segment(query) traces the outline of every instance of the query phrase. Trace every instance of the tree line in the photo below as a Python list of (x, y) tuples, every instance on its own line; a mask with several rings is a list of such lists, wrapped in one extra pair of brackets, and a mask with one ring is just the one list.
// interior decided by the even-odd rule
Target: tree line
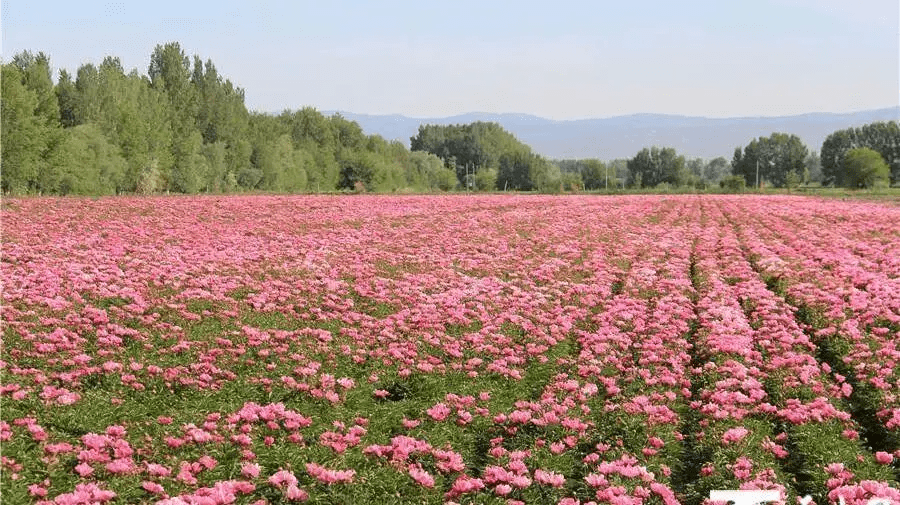
[(189, 59), (177, 42), (155, 46), (146, 76), (135, 70), (126, 73), (118, 57), (106, 57), (100, 65), (83, 64), (73, 76), (63, 69), (54, 84), (49, 58), (43, 53), (21, 52), (2, 66), (2, 94), (0, 98), (2, 129), (2, 191), (7, 194), (98, 194), (179, 192), (184, 193), (246, 191), (254, 190), (296, 192), (348, 189), (380, 191), (412, 190), (419, 191), (450, 190), (457, 186), (455, 175), (438, 157), (424, 152), (410, 152), (403, 144), (364, 134), (359, 125), (338, 115), (327, 117), (311, 107), (275, 115), (247, 111), (243, 90), (221, 75), (211, 60), (202, 61), (199, 55)]
[(494, 122), (477, 122), (465, 125), (421, 125), (408, 150), (402, 143), (363, 133), (359, 125), (336, 114), (329, 117), (312, 108), (269, 114), (247, 111), (242, 90), (220, 74), (211, 60), (188, 57), (177, 42), (155, 46), (146, 75), (125, 71), (118, 57), (106, 57), (100, 65), (83, 64), (73, 76), (63, 69), (55, 83), (49, 58), (43, 53), (22, 52), (2, 65), (0, 189), (6, 194), (102, 194), (178, 192), (182, 193), (259, 191), (308, 192), (343, 190), (391, 192), (395, 191), (508, 190), (545, 192), (631, 188), (718, 187), (734, 190), (759, 185), (790, 188), (805, 183), (859, 188), (900, 183), (900, 128), (895, 120), (836, 131), (827, 137), (819, 151), (810, 151), (795, 134), (778, 133), (752, 140), (744, 147), (737, 147), (730, 162), (724, 156), (709, 160), (685, 157), (670, 147), (646, 147), (630, 159), (547, 160)]

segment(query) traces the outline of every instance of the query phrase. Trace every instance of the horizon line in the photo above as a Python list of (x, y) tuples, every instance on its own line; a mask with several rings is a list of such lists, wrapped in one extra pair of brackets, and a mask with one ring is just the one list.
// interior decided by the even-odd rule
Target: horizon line
[(471, 111), (443, 116), (412, 116), (401, 113), (373, 113), (326, 109), (306, 105), (296, 109), (285, 108), (278, 112), (254, 110), (250, 112), (278, 115), (286, 111), (294, 111), (309, 107), (325, 115), (342, 114), (350, 114), (359, 116), (380, 117), (398, 117), (415, 120), (445, 120), (470, 115), (503, 116), (525, 116), (546, 121), (559, 123), (624, 118), (642, 116), (649, 116), (714, 120), (761, 119), (774, 119), (795, 118), (814, 115), (850, 115), (889, 110), (898, 109), (898, 120), (900, 120), (900, 104), (880, 107), (842, 112), (822, 111), (816, 111), (782, 115), (763, 115), (711, 116), (670, 113), (644, 112), (627, 113), (608, 116), (593, 116), (565, 119), (554, 119), (532, 113), (522, 112), (501, 112)]

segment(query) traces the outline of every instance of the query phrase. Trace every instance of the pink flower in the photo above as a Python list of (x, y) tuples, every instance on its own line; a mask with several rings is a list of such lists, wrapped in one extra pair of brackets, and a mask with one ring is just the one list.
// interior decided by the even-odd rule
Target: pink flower
[(307, 472), (308, 473), (319, 481), (327, 484), (352, 482), (356, 472), (353, 470), (331, 470), (314, 463), (306, 463), (305, 467)]
[(451, 489), (445, 494), (446, 498), (452, 498), (475, 491), (480, 490), (484, 488), (484, 484), (481, 479), (474, 478), (464, 474), (457, 477), (457, 478), (452, 485)]
[(565, 479), (563, 475), (555, 472), (542, 470), (541, 468), (534, 471), (534, 478), (537, 482), (548, 485), (552, 487), (561, 487), (565, 484)]
[(426, 413), (436, 421), (443, 421), (448, 417), (451, 412), (450, 408), (446, 404), (442, 403), (439, 403), (426, 410)]
[(162, 465), (154, 463), (147, 463), (146, 465), (148, 474), (152, 476), (156, 476), (167, 477), (171, 475), (171, 470), (168, 468)]
[(54, 498), (54, 503), (61, 504), (87, 504), (104, 503), (112, 500), (118, 495), (111, 491), (102, 489), (93, 483), (76, 484), (74, 492), (66, 493), (59, 495)]
[(241, 474), (248, 478), (254, 479), (258, 477), (260, 473), (261, 469), (260, 465), (255, 463), (243, 463), (241, 470)]
[(530, 486), (532, 482), (530, 478), (526, 475), (515, 475), (509, 482), (512, 486), (518, 488), (522, 489), (526, 488)]
[(160, 495), (166, 495), (165, 490), (162, 485), (155, 482), (149, 481), (142, 481), (141, 487), (145, 490), (153, 494)]
[(30, 495), (42, 498), (46, 496), (48, 492), (46, 488), (38, 484), (32, 484), (27, 487)]
[(722, 444), (727, 445), (741, 441), (749, 432), (746, 428), (742, 427), (738, 427), (727, 430), (722, 437)]
[(199, 463), (206, 469), (212, 469), (217, 465), (217, 461), (213, 458), (207, 455), (203, 455), (198, 459), (198, 463)]
[(585, 482), (589, 485), (593, 487), (603, 487), (608, 486), (609, 482), (604, 476), (592, 473), (585, 477)]
[(880, 464), (884, 465), (888, 465), (892, 463), (893, 459), (892, 454), (883, 451), (879, 451), (875, 453), (875, 460)]
[(498, 484), (494, 489), (495, 493), (501, 496), (505, 496), (512, 492), (513, 488), (509, 485), (507, 484)]
[(408, 472), (411, 478), (421, 485), (427, 488), (433, 488), (435, 483), (434, 477), (417, 465), (409, 465)]
[(285, 493), (286, 498), (290, 501), (297, 501), (302, 502), (307, 501), (309, 497), (308, 493), (304, 490), (300, 488), (295, 484), (288, 484)]
[(732, 471), (735, 478), (742, 481), (747, 480), (751, 477), (751, 471), (753, 466), (753, 462), (749, 459), (741, 455), (732, 467)]
[(284, 487), (292, 485), (296, 485), (298, 481), (296, 477), (292, 472), (285, 470), (280, 470), (268, 478), (269, 483), (277, 487)]
[(75, 466), (75, 471), (82, 477), (86, 477), (92, 474), (94, 471), (93, 467), (85, 462), (82, 462)]
[(127, 474), (132, 473), (137, 470), (135, 465), (131, 458), (119, 458), (105, 465), (107, 471), (114, 474)]

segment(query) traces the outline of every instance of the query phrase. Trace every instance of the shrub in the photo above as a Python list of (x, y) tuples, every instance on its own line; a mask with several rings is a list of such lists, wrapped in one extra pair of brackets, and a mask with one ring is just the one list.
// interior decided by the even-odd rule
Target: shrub
[(745, 191), (746, 186), (746, 181), (744, 177), (739, 175), (734, 175), (723, 178), (719, 183), (721, 188), (729, 192), (737, 193)]
[(843, 166), (845, 173), (844, 181), (848, 187), (853, 188), (887, 187), (891, 170), (879, 152), (869, 148), (858, 148), (850, 151), (844, 157)]

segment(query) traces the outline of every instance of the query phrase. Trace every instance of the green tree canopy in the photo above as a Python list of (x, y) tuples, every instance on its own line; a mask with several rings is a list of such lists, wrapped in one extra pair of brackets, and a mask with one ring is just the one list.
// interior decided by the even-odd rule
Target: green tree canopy
[(880, 153), (872, 149), (863, 147), (850, 150), (844, 155), (843, 164), (843, 174), (841, 179), (848, 188), (870, 188), (888, 184), (890, 169)]
[(781, 133), (774, 133), (768, 137), (760, 137), (751, 141), (743, 150), (736, 148), (732, 164), (732, 173), (744, 177), (748, 186), (755, 186), (757, 179), (757, 168), (760, 183), (766, 182), (777, 187), (785, 187), (788, 174), (793, 171), (801, 175), (804, 171), (808, 150), (797, 135)]
[(65, 137), (56, 154), (61, 159), (54, 165), (60, 168), (51, 179), (43, 181), (44, 188), (48, 191), (60, 194), (114, 194), (124, 189), (127, 164), (118, 147), (110, 143), (107, 138), (95, 124), (84, 124), (65, 130)]
[(724, 157), (720, 156), (710, 161), (704, 166), (703, 175), (704, 180), (712, 184), (717, 184), (725, 176), (729, 175), (730, 167), (728, 160)]
[(178, 42), (156, 45), (145, 75), (124, 69), (119, 58), (107, 55), (100, 64), (84, 63), (73, 74), (61, 68), (55, 85), (49, 59), (44, 53), (23, 52), (2, 66), (2, 150), (0, 186), (6, 193), (149, 193), (172, 191), (188, 193), (251, 190), (286, 191), (324, 191), (361, 186), (378, 191), (446, 191), (459, 188), (466, 174), (479, 191), (499, 188), (551, 190), (571, 181), (571, 176), (562, 177), (559, 168), (536, 154), (494, 122), (446, 127), (424, 127), (413, 143), (424, 152), (414, 153), (398, 142), (367, 134), (357, 124), (338, 115), (327, 117), (310, 107), (278, 114), (250, 113), (244, 104), (244, 91), (225, 78), (211, 60), (187, 55)]
[(41, 180), (52, 179), (53, 152), (61, 139), (58, 104), (50, 79), (49, 59), (42, 53), (37, 56), (26, 51), (14, 57), (12, 62), (2, 65), (2, 94), (0, 98), (0, 135), (2, 139), (2, 165), (0, 169), (2, 176), (0, 183), (4, 192), (33, 193), (48, 191), (41, 186)]
[(543, 158), (531, 152), (530, 148), (495, 122), (475, 122), (467, 125), (420, 125), (417, 135), (410, 138), (412, 151), (425, 151), (442, 159), (447, 167), (455, 171), (460, 184), (465, 187), (467, 173), (472, 177), (475, 186), (488, 186), (493, 175), (477, 176), (481, 170), (496, 172), (496, 187), (521, 190), (541, 189), (553, 185), (558, 186), (560, 180), (559, 169)]
[(889, 166), (891, 182), (895, 184), (900, 183), (900, 124), (896, 121), (889, 122), (877, 122), (858, 127), (839, 130), (829, 135), (823, 143), (820, 154), (823, 183), (841, 186), (852, 186), (852, 181), (845, 181), (844, 157), (851, 149), (866, 147), (878, 152)]
[(645, 148), (638, 152), (635, 157), (627, 162), (627, 166), (629, 173), (628, 185), (639, 187), (653, 187), (662, 183), (674, 185), (679, 185), (683, 183), (685, 178), (685, 156), (678, 155), (675, 149), (670, 147), (661, 148), (654, 146), (650, 148)]

